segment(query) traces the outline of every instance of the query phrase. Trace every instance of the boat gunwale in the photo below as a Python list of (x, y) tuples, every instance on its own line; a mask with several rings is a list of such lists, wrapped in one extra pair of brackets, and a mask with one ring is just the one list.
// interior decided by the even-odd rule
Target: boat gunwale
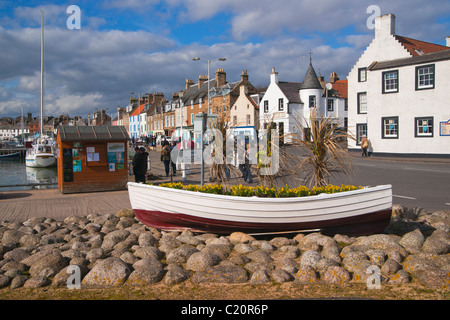
[(154, 189), (160, 191), (165, 191), (175, 193), (195, 195), (196, 197), (203, 198), (213, 198), (223, 200), (231, 200), (239, 202), (248, 202), (249, 200), (252, 202), (269, 202), (273, 203), (284, 202), (297, 202), (316, 201), (362, 194), (383, 191), (393, 189), (391, 184), (375, 186), (373, 187), (368, 186), (361, 189), (331, 193), (321, 193), (317, 195), (313, 195), (294, 197), (264, 197), (250, 196), (252, 197), (229, 195), (217, 194), (195, 191), (165, 187), (132, 182), (128, 182), (126, 186), (138, 187), (146, 189)]

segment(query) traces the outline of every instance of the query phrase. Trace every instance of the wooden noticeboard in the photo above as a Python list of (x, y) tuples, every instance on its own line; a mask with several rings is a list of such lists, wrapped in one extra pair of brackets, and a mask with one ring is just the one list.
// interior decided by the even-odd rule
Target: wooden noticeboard
[[(68, 134), (65, 136), (58, 131), (57, 142), (57, 146), (60, 151), (58, 157), (58, 187), (62, 193), (94, 192), (99, 191), (125, 190), (128, 179), (128, 165), (126, 157), (127, 153), (128, 137), (121, 139), (114, 139), (114, 137), (93, 139), (92, 136), (86, 142), (81, 135), (79, 140), (68, 141)], [(74, 130), (69, 128), (67, 131)]]

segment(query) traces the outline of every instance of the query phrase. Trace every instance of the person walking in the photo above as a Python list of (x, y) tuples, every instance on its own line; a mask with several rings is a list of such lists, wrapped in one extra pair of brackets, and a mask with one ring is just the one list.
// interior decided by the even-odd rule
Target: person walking
[(362, 156), (362, 157), (366, 157), (368, 156), (367, 151), (369, 147), (369, 141), (366, 135), (363, 135), (362, 139), (361, 140)]
[(170, 176), (169, 175), (170, 167), (170, 148), (168, 144), (165, 144), (161, 151), (161, 163), (162, 161), (165, 167), (166, 177)]
[(253, 178), (251, 172), (250, 156), (249, 151), (249, 144), (246, 144), (245, 151), (245, 155), (244, 174), (244, 181), (247, 181), (248, 178), (248, 182), (251, 183), (253, 182)]
[[(172, 168), (173, 176), (177, 175), (176, 174), (176, 163), (173, 162), (171, 158), (170, 161), (170, 163)], [(170, 154), (175, 147), (176, 149), (176, 142), (174, 141), (172, 141), (169, 148), (170, 150)]]
[(135, 176), (135, 182), (140, 183), (145, 183), (145, 177), (147, 172), (148, 166), (147, 162), (148, 158), (148, 154), (145, 150), (144, 148), (135, 147), (135, 155), (132, 160), (133, 172)]

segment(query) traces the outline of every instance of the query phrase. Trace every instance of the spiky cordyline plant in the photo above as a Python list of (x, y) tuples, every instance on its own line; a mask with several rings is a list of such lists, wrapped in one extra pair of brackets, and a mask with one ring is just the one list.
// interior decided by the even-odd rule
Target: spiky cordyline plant
[[(312, 108), (310, 118), (305, 127), (302, 123), (299, 118), (295, 119), (298, 126), (304, 132), (310, 131), (310, 139), (302, 137), (302, 139), (296, 138), (294, 142), (303, 147), (306, 154), (304, 158), (298, 165), (296, 172), (306, 172), (305, 180), (309, 183), (309, 186), (324, 186), (329, 183), (329, 179), (337, 174), (350, 174), (353, 162), (345, 145), (341, 144), (343, 139), (353, 139), (349, 134), (339, 129), (341, 123), (329, 116), (325, 118), (323, 115), (317, 116), (316, 112), (316, 108)], [(310, 130), (304, 130), (305, 128)]]

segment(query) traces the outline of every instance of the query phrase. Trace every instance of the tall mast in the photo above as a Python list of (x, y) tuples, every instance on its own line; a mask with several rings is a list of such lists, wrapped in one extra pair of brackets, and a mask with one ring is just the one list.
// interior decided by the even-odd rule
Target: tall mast
[(43, 91), (44, 93), (44, 12), (45, 11), (41, 10), (41, 83), (40, 104), (40, 135), (42, 138), (43, 134), (43, 112), (44, 96)]

